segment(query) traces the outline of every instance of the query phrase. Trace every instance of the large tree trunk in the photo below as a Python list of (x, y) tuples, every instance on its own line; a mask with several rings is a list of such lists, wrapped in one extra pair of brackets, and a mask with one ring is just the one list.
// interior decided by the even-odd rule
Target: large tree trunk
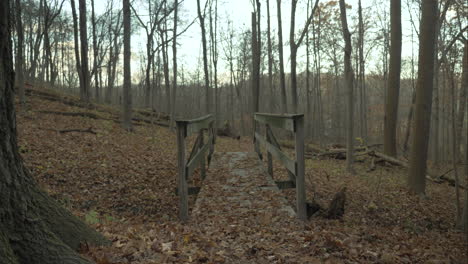
[(81, 60), (82, 84), (80, 84), (81, 90), (80, 95), (80, 99), (88, 104), (90, 98), (89, 97), (90, 76), (88, 64), (88, 51), (87, 28), (87, 19), (86, 12), (87, 5), (86, 0), (79, 0), (79, 11), (80, 33), (81, 55)]
[(435, 18), (437, 11), (437, 0), (427, 0), (422, 2), (422, 17), (420, 27), (420, 41), (419, 56), (418, 77), (416, 89), (416, 98), (415, 117), (411, 149), (410, 164), (410, 168), (408, 178), (408, 186), (411, 191), (417, 194), (425, 194), (427, 162), (428, 140), (428, 136), (430, 125), (430, 121), (432, 101), (434, 65), (435, 29)]
[(342, 27), (343, 35), (345, 42), (344, 56), (345, 68), (345, 76), (347, 85), (348, 93), (348, 106), (347, 127), (347, 172), (354, 173), (353, 166), (352, 168), (353, 163), (354, 151), (354, 120), (354, 98), (353, 94), (354, 78), (354, 74), (351, 63), (351, 54), (352, 50), (351, 41), (351, 36), (348, 27), (347, 21), (346, 8), (344, 0), (340, 0), (340, 10)]
[(76, 11), (75, 0), (70, 0), (72, 11), (73, 22), (74, 36), (74, 44), (75, 58), (75, 62), (78, 74), (80, 87), (80, 95), (83, 99), (84, 94), (83, 79), (83, 75), (81, 69), (81, 63), (79, 47), (78, 26), (78, 19)]
[(388, 75), (387, 93), (385, 109), (384, 136), (384, 153), (395, 158), (397, 154), (397, 142), (396, 138), (397, 130), (398, 107), (400, 84), (401, 56), (402, 37), (401, 18), (401, 0), (392, 0), (390, 13), (391, 19), (391, 37), (390, 56), (389, 77)]
[(21, 5), (22, 5), (20, 0), (16, 0), (15, 4), (16, 12), (16, 28), (18, 41), (17, 44), (16, 65), (16, 85), (18, 89), (19, 99), (21, 104), (24, 105), (26, 100), (25, 93), (24, 81), (23, 60), (23, 55), (24, 35), (24, 31), (22, 23), (22, 9)]
[[(467, 99), (468, 89), (468, 40), (464, 40), (464, 49), (462, 65), (463, 70), (462, 71), (462, 82), (461, 82), (459, 98), (457, 118), (456, 133), (456, 139), (462, 141), (462, 136), (463, 124), (465, 117)], [(456, 153), (458, 157), (462, 157), (459, 146)]]
[(14, 100), (14, 75), (12, 62), (11, 37), (9, 26), (10, 6), (10, 1), (0, 1), (0, 128), (0, 184), (0, 259), (2, 263), (86, 263), (91, 263), (73, 251), (79, 248), (80, 243), (85, 241), (95, 244), (101, 244), (106, 242), (105, 238), (90, 228), (63, 208), (56, 202), (39, 189), (36, 183), (24, 166), (18, 152)]
[(122, 124), (124, 129), (128, 131), (132, 131), (132, 121), (131, 123), (132, 115), (132, 109), (131, 80), (131, 70), (130, 66), (131, 52), (131, 35), (131, 28), (130, 5), (129, 0), (123, 0), (123, 18), (124, 40), (124, 74), (123, 97), (123, 120)]
[(281, 102), (281, 109), (282, 113), (286, 113), (287, 111), (287, 97), (286, 93), (285, 74), (284, 69), (283, 48), (282, 28), (281, 7), (281, 0), (277, 0), (277, 9), (278, 31), (278, 48), (279, 54), (280, 76), (280, 80)]
[(211, 112), (211, 93), (209, 85), (208, 59), (207, 50), (206, 31), (204, 22), (205, 16), (204, 18), (204, 13), (202, 14), (200, 3), (200, 0), (197, 0), (197, 7), (198, 17), (200, 24), (201, 30), (202, 44), (203, 56), (205, 84), (205, 96), (206, 100), (205, 105), (206, 106), (205, 110), (206, 114), (212, 113)]

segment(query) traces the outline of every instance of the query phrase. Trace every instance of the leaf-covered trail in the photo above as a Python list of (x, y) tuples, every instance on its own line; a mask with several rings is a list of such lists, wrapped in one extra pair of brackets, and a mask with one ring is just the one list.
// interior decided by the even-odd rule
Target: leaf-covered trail
[[(102, 111), (74, 106), (30, 96), (28, 100), (28, 109), (18, 109), (17, 119), (20, 151), (27, 167), (41, 186), (60, 203), (101, 232), (113, 242), (112, 246), (104, 248), (84, 248), (83, 253), (100, 264), (120, 263), (350, 263), (467, 263), (467, 247), (462, 234), (454, 230), (454, 188), (445, 184), (428, 184), (428, 199), (421, 199), (408, 194), (405, 184), (406, 170), (396, 167), (378, 167), (374, 172), (367, 172), (369, 162), (356, 163), (357, 175), (347, 175), (344, 160), (306, 160), (307, 200), (314, 199), (325, 207), (337, 190), (346, 184), (348, 197), (344, 218), (340, 221), (314, 217), (302, 225), (293, 217), (276, 217), (278, 205), (271, 201), (257, 205), (273, 208), (264, 210), (258, 215), (237, 213), (248, 206), (248, 202), (229, 207), (215, 202), (223, 197), (199, 201), (199, 210), (191, 211), (189, 224), (178, 222), (178, 199), (174, 192), (177, 176), (176, 141), (175, 133), (168, 128), (137, 122), (133, 133), (125, 132), (118, 123), (106, 119), (119, 119), (119, 108)], [(221, 137), (216, 140), (215, 152), (253, 152), (251, 137), (243, 137), (239, 140)], [(271, 199), (286, 198), (294, 208), (294, 188), (265, 198)], [(83, 116), (56, 115), (50, 112), (86, 112), (103, 118), (95, 119)], [(229, 171), (213, 167), (208, 172), (213, 179), (224, 179)], [(275, 161), (274, 174), (276, 180), (288, 179), (285, 170)], [(74, 132), (61, 134), (55, 130), (76, 129), (87, 129), (91, 127), (96, 134)], [(197, 201), (192, 195), (189, 200), (190, 209), (194, 210)], [(239, 164), (240, 168), (250, 168), (250, 160)], [(251, 206), (256, 206), (258, 201), (251, 201)], [(190, 184), (202, 185), (199, 181)], [(193, 178), (198, 179), (198, 171)], [(218, 219), (220, 214), (227, 215)]]
[[(266, 173), (263, 165), (255, 154), (251, 152), (233, 152), (221, 153), (217, 152), (214, 156), (208, 175), (199, 194), (191, 216), (191, 220), (188, 224), (197, 226), (201, 232), (216, 238), (215, 245), (212, 250), (221, 254), (225, 257), (228, 263), (273, 263), (288, 256), (299, 256), (304, 254), (298, 254), (302, 249), (292, 242), (304, 233), (303, 224), (295, 219), (295, 212), (281, 193), (272, 179)], [(309, 257), (302, 257), (301, 262), (313, 260)]]

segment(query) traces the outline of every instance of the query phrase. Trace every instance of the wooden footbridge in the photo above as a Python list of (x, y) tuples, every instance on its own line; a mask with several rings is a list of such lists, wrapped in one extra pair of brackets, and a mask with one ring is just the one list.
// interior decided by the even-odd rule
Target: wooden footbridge
[[(209, 115), (190, 120), (177, 120), (178, 166), (178, 182), (177, 191), (179, 198), (179, 219), (186, 222), (189, 218), (189, 195), (197, 194), (196, 202), (192, 211), (192, 217), (203, 215), (204, 219), (210, 216), (217, 217), (257, 217), (261, 215), (267, 217), (273, 214), (291, 218), (297, 217), (301, 220), (307, 220), (307, 212), (304, 175), (304, 118), (303, 114), (285, 115), (258, 113), (254, 115), (254, 146), (255, 152), (232, 152), (218, 153), (213, 150), (216, 140), (213, 115)], [(293, 132), (295, 140), (295, 158), (291, 159), (282, 151), (273, 133), (272, 127), (280, 128)], [(282, 163), (288, 171), (289, 177), (288, 181), (277, 182), (273, 181), (273, 158)], [(296, 211), (290, 206), (281, 192), (282, 188), (296, 188)], [(200, 175), (203, 182), (201, 187), (187, 186), (197, 166), (200, 168)], [(187, 137), (194, 134), (197, 136), (190, 153), (186, 156)], [(262, 146), (266, 151), (267, 169), (263, 164)], [(205, 132), (209, 138), (205, 141)]]

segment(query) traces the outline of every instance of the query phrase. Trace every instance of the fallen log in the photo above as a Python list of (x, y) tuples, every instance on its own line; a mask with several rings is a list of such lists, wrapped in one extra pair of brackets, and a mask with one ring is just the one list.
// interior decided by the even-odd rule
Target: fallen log
[(64, 133), (75, 132), (88, 133), (96, 135), (97, 133), (91, 129), (93, 128), (91, 127), (87, 129), (70, 129), (58, 130), (59, 133)]
[(99, 116), (93, 113), (85, 112), (64, 112), (54, 111), (40, 110), (35, 112), (46, 114), (50, 114), (67, 116), (71, 116), (76, 117), (76, 116), (81, 117), (85, 117), (93, 119), (99, 119), (110, 120), (110, 119), (102, 117)]
[(93, 128), (91, 127), (87, 129), (65, 129), (61, 130), (55, 129), (45, 128), (41, 128), (39, 129), (50, 131), (56, 132), (62, 134), (73, 132), (88, 133), (96, 135), (97, 133), (91, 129)]

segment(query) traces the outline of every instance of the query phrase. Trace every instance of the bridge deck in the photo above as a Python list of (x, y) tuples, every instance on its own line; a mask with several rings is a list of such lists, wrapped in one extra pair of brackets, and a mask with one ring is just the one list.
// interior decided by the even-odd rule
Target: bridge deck
[[(254, 152), (228, 152), (226, 153), (215, 153), (208, 173), (191, 214), (191, 218), (201, 230), (219, 239), (217, 247), (232, 253), (233, 258), (229, 262), (236, 263), (251, 263), (244, 258), (249, 250), (254, 254), (260, 249), (264, 255), (266, 261), (274, 259), (276, 254), (290, 254), (298, 250), (296, 243), (283, 243), (290, 239), (295, 240), (299, 234), (303, 232), (303, 225), (296, 217), (296, 213), (286, 200)], [(271, 241), (278, 241), (282, 246), (277, 245)]]

